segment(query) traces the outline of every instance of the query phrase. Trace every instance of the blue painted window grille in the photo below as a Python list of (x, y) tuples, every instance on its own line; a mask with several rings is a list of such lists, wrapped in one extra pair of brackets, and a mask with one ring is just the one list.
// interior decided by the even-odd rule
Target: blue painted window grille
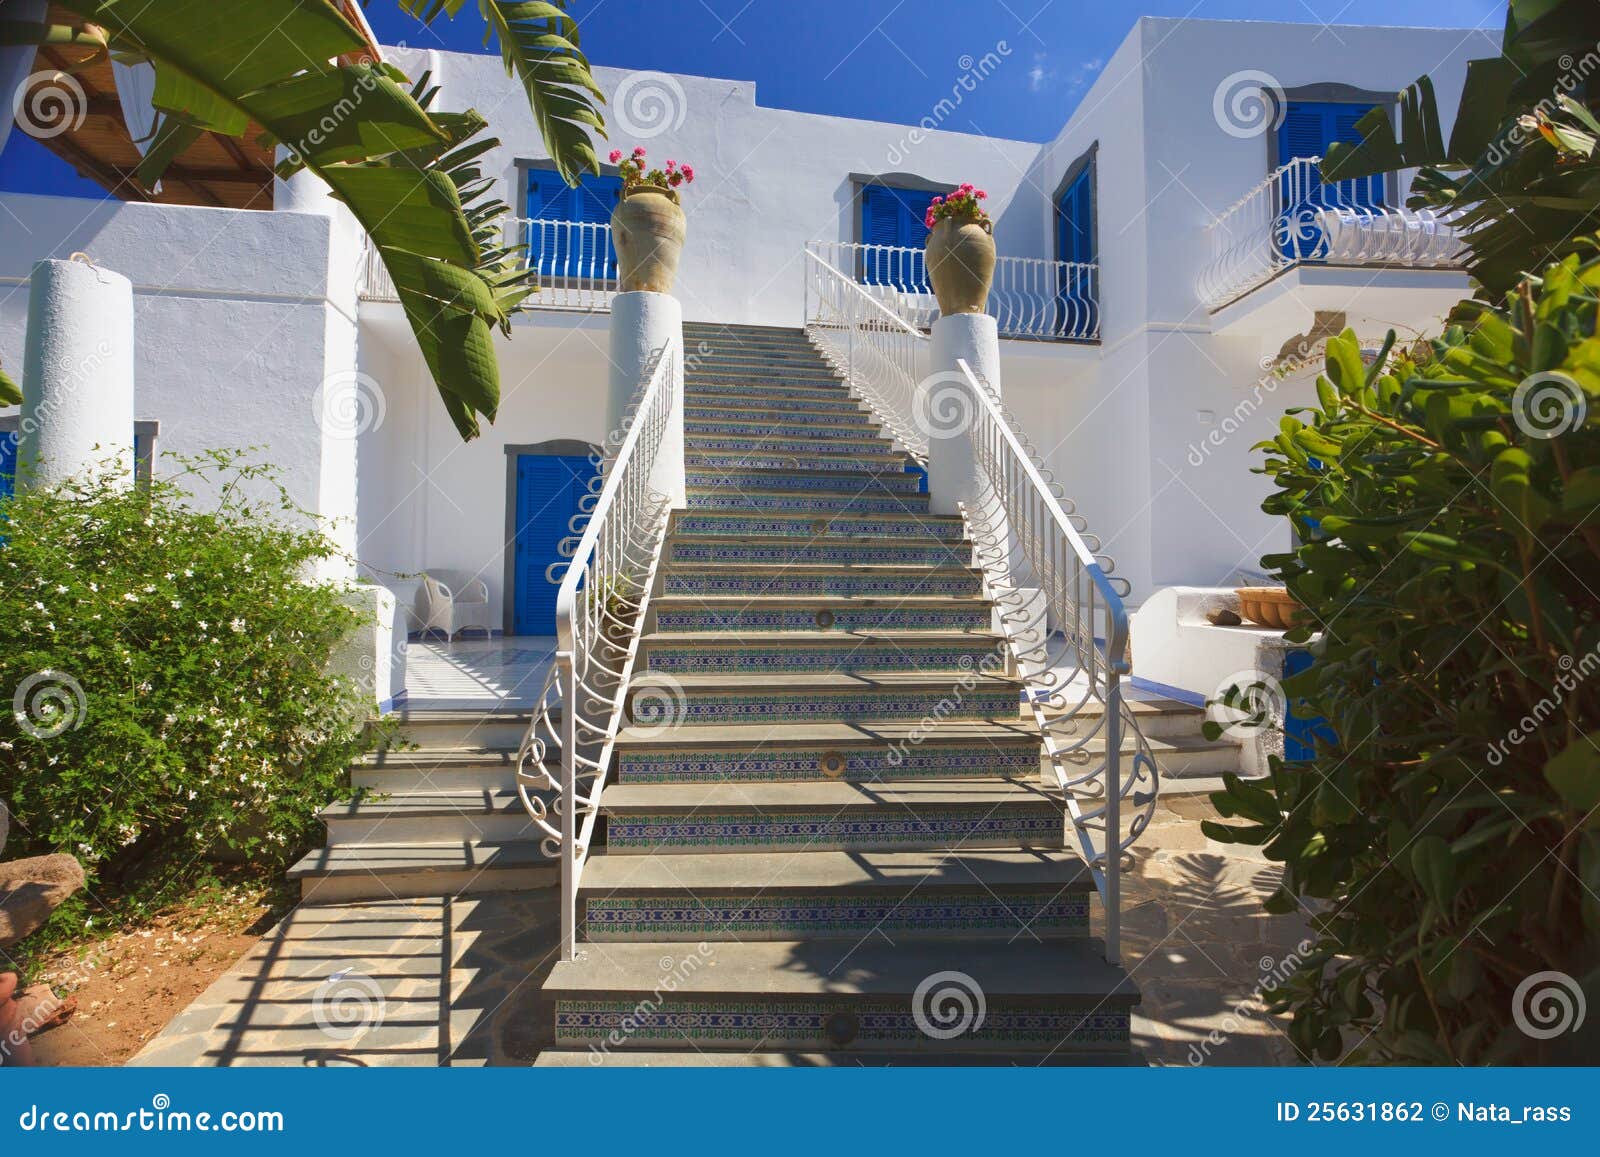
[(617, 257), (607, 226), (622, 186), (620, 176), (585, 174), (576, 188), (568, 186), (555, 170), (527, 169), (525, 216), (531, 221), (565, 223), (525, 225), (523, 241), (527, 248), (526, 258), (544, 281), (567, 279), (605, 280), (617, 277)]
[[(1322, 260), (1327, 254), (1326, 237), (1315, 221), (1321, 211), (1343, 209), (1359, 212), (1382, 208), (1387, 204), (1387, 188), (1384, 174), (1327, 183), (1322, 180), (1319, 164), (1292, 165), (1279, 175), (1279, 199), (1283, 209), (1276, 226), (1277, 244), (1282, 255), (1292, 260)], [(1276, 134), (1279, 166), (1295, 160), (1325, 156), (1331, 143), (1359, 143), (1362, 134), (1354, 126), (1374, 106), (1332, 102), (1290, 101)]]

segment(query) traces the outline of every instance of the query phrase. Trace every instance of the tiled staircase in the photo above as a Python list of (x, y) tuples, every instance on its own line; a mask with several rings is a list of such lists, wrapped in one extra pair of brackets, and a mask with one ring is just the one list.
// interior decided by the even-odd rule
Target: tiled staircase
[(1042, 785), (1039, 731), (1019, 714), (1019, 694), (958, 517), (931, 516), (920, 478), (798, 330), (685, 326), (688, 507), (673, 514), (612, 776), (600, 802), (604, 836), (581, 873), (576, 959), (558, 964), (545, 987), (554, 1004), (556, 1043), (540, 1064), (1048, 1062), (1127, 1059), (1136, 987), (1089, 936), (1094, 881), (1067, 843), (1063, 799)]

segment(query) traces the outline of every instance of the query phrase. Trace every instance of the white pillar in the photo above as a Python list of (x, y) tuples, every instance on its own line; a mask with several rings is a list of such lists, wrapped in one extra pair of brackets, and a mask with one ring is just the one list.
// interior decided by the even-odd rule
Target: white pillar
[(44, 260), (34, 265), (31, 277), (23, 375), (18, 462), (18, 483), (51, 486), (83, 473), (109, 471), (131, 485), (134, 467), (134, 327), (131, 283), (122, 275), (79, 261)]
[(652, 474), (652, 488), (669, 496), (673, 507), (686, 506), (683, 422), (683, 392), (682, 309), (677, 299), (669, 294), (645, 291), (619, 292), (612, 300), (610, 324), (610, 370), (607, 406), (607, 437), (620, 443), (624, 417), (656, 352), (670, 341), (676, 366), (678, 388)]
[[(967, 390), (956, 363), (961, 359), (998, 394), (1001, 390), (1000, 358), (996, 319), (986, 314), (963, 313), (937, 318), (932, 329), (929, 375), (924, 384), (929, 403), (937, 407), (938, 395), (952, 390), (963, 396)], [(932, 424), (938, 427), (929, 438), (928, 480), (931, 512), (938, 514), (957, 514), (959, 503), (973, 500), (979, 487), (968, 420), (952, 427), (939, 421), (936, 413)], [(959, 403), (966, 407), (975, 406), (975, 400), (962, 396)], [(964, 413), (971, 414), (976, 411), (968, 407)]]

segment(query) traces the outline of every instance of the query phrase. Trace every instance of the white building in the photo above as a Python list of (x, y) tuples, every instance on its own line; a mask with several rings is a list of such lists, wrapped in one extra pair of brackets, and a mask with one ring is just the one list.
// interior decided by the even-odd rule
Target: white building
[[(918, 244), (916, 200), (968, 180), (987, 190), (1002, 262), (992, 306), (1001, 316), (1004, 396), (1141, 601), (1160, 586), (1219, 583), (1289, 542), (1289, 527), (1262, 513), (1250, 448), (1289, 407), (1313, 398), (1307, 373), (1263, 377), (1263, 367), (1323, 312), (1340, 315), (1364, 337), (1427, 332), (1468, 286), (1451, 266), (1448, 231), (1395, 209), (1404, 199), (1392, 180), (1340, 191), (1305, 180), (1327, 139), (1428, 70), (1448, 121), (1469, 59), (1497, 53), (1495, 38), (1482, 32), (1142, 18), (1057, 136), (1045, 145), (940, 130), (966, 92), (997, 70), (1022, 67), (1003, 41), (952, 83), (950, 99), (914, 127), (763, 108), (752, 82), (599, 69), (615, 143), (693, 162), (699, 179), (683, 195), (690, 230), (677, 290), (687, 321), (802, 327), (818, 256), (863, 279), (896, 308), (928, 315), (916, 256), (848, 247), (871, 240)], [(363, 569), (410, 601), (410, 573), (441, 569), (481, 576), (506, 633), (549, 634), (532, 604), (520, 623), (514, 609), (519, 586), (544, 581), (560, 532), (545, 521), (518, 529), (517, 469), (528, 455), (576, 459), (605, 436), (607, 282), (599, 242), (556, 224), (534, 225), (547, 286), (501, 346), (501, 415), (479, 440), (463, 445), (444, 413), (402, 316), (347, 222), (295, 189), (273, 211), (0, 196), (0, 363), (21, 368), (29, 271), (36, 260), (82, 252), (133, 281), (137, 324), (136, 417), (153, 432), (155, 456), (222, 446), (264, 446), (302, 504), (333, 520)], [(484, 160), (518, 215), (603, 221), (609, 208), (604, 181), (573, 195), (555, 189), (531, 114), (497, 57), (395, 50), (391, 59), (413, 76), (432, 69), (441, 108), (482, 110), (502, 144)], [(1341, 230), (1314, 209), (1354, 205)], [(1273, 234), (1286, 218), (1307, 226), (1299, 240)], [(531, 470), (525, 488), (562, 476)]]

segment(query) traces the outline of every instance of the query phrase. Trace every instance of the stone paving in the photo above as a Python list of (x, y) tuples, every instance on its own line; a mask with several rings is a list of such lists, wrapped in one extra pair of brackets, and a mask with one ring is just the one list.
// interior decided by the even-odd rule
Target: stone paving
[[(140, 1065), (439, 1066), (530, 1063), (550, 1041), (551, 1010), (539, 993), (558, 946), (558, 914), (554, 889), (473, 896), (297, 908), (129, 1063)], [(1148, 1064), (1301, 1064), (1278, 1022), (1266, 1017), (1253, 994), (1309, 934), (1302, 918), (1266, 916), (1259, 901), (1276, 886), (1279, 871), (1254, 849), (1210, 842), (1199, 829), (1199, 819), (1211, 813), (1204, 795), (1171, 795), (1164, 800), (1125, 879), (1125, 959), (1144, 996), (1133, 1025), (1136, 1046)]]

